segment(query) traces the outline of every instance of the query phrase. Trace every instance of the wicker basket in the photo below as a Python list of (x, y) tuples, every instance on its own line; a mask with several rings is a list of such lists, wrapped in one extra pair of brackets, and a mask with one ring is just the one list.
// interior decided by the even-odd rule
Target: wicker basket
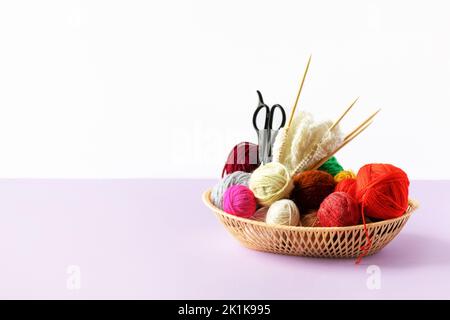
[[(261, 251), (291, 255), (333, 258), (356, 258), (361, 252), (360, 248), (366, 241), (363, 225), (359, 225), (347, 227), (321, 227), (275, 226), (254, 220), (236, 217), (225, 212), (214, 206), (210, 199), (210, 190), (203, 192), (203, 201), (215, 214), (232, 236), (236, 238), (245, 247)], [(381, 250), (397, 235), (406, 223), (412, 212), (419, 206), (415, 201), (410, 200), (407, 212), (398, 218), (367, 224), (367, 228), (373, 244), (366, 255), (371, 255)]]

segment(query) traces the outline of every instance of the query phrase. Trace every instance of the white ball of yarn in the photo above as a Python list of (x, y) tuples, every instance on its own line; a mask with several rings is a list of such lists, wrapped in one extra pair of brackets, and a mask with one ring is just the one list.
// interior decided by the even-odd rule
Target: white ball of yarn
[(266, 224), (276, 225), (297, 226), (301, 224), (300, 219), (300, 214), (299, 210), (293, 201), (288, 199), (283, 199), (275, 202), (271, 205), (267, 213), (266, 220)]
[(250, 173), (240, 171), (236, 171), (226, 176), (222, 179), (212, 188), (210, 197), (213, 204), (218, 208), (223, 209), (223, 196), (226, 190), (230, 187), (234, 185), (243, 185), (248, 187), (248, 182), (250, 178)]

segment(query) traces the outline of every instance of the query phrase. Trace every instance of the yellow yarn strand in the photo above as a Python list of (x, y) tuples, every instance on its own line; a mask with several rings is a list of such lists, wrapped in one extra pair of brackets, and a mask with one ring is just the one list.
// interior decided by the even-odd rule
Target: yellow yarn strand
[(350, 178), (356, 178), (356, 174), (351, 170), (344, 170), (335, 175), (334, 178), (335, 182), (338, 183), (342, 181), (343, 180)]

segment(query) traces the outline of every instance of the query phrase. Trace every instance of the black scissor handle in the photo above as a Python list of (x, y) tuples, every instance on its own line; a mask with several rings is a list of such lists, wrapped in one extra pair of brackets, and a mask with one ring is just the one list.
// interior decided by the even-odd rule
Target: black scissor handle
[(265, 105), (265, 103), (264, 103), (262, 95), (260, 91), (258, 90), (257, 89), (258, 99), (259, 99), (258, 102), (258, 106)]
[(270, 110), (268, 106), (266, 105), (261, 105), (259, 106), (258, 106), (253, 114), (253, 125), (255, 130), (262, 130), (258, 128), (257, 121), (257, 119), (258, 115), (263, 108), (265, 110), (264, 123), (264, 129), (268, 129), (269, 125), (270, 114)]
[(285, 126), (286, 120), (286, 114), (284, 109), (281, 105), (277, 104), (274, 104), (270, 110), (270, 115), (268, 121), (269, 128), (267, 129), (274, 129), (273, 126), (273, 122), (275, 111), (278, 107), (279, 108), (281, 112), (282, 118), (280, 126), (276, 129), (274, 130), (278, 130)]
[(257, 117), (261, 109), (265, 109), (266, 114), (265, 115), (264, 129), (268, 129), (270, 124), (269, 125), (270, 115), (270, 110), (268, 106), (264, 103), (263, 98), (261, 93), (258, 89), (257, 91), (258, 97), (258, 106), (256, 109), (253, 114), (253, 125), (255, 130), (261, 130), (258, 128), (257, 121)]

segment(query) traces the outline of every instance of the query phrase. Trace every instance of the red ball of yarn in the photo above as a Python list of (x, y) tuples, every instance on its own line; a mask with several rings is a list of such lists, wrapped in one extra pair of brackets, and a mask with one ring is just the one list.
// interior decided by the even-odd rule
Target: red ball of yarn
[(334, 192), (324, 199), (317, 213), (318, 218), (320, 226), (325, 227), (339, 227), (356, 225), (359, 221), (360, 217), (359, 207), (357, 203), (352, 196), (347, 193), (343, 192)]
[(339, 182), (336, 186), (335, 191), (339, 192), (343, 192), (347, 193), (356, 199), (356, 179), (352, 178), (348, 178)]
[(222, 177), (226, 174), (230, 174), (237, 171), (249, 172), (250, 173), (254, 171), (259, 165), (258, 158), (258, 145), (248, 142), (242, 142), (234, 146), (228, 156), (222, 172)]
[(291, 197), (299, 208), (302, 213), (312, 209), (317, 209), (325, 198), (335, 190), (335, 182), (333, 176), (327, 172), (316, 170), (309, 170), (298, 174), (293, 177), (294, 187)]
[(223, 210), (228, 213), (234, 215), (241, 217), (248, 218), (252, 216), (256, 210), (256, 200), (252, 191), (248, 188), (242, 185), (235, 185), (228, 188), (225, 192), (223, 198)]
[(372, 218), (387, 219), (395, 218), (404, 214), (408, 207), (408, 190), (410, 182), (406, 173), (401, 169), (390, 164), (369, 164), (362, 167), (357, 174), (356, 199), (362, 207), (366, 215)]

